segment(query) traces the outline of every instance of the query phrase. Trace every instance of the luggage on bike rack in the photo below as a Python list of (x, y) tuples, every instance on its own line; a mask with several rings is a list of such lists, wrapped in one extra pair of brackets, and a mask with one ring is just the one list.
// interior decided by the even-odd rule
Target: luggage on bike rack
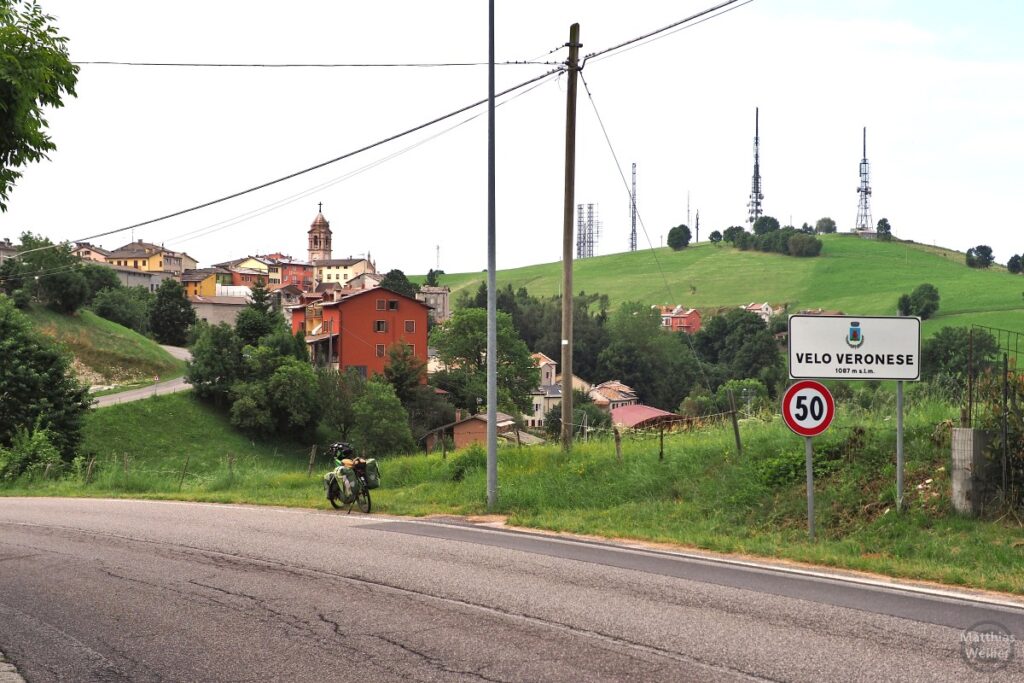
[(366, 485), (368, 489), (374, 489), (380, 487), (380, 474), (378, 465), (376, 459), (367, 459), (365, 463), (365, 475)]

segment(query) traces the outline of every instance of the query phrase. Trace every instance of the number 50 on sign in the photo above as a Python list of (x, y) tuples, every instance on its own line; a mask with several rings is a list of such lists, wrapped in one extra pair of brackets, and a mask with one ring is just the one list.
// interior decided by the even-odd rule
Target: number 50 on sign
[(824, 432), (830, 425), (834, 416), (835, 408), (833, 397), (826, 387), (818, 382), (810, 380), (794, 383), (785, 393), (782, 402), (782, 413), (787, 426), (796, 434), (806, 437), (814, 437)]

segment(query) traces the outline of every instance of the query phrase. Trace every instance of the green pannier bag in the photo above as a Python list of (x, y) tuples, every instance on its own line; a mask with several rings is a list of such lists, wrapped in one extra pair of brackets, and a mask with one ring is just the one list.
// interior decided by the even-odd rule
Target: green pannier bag
[[(341, 497), (343, 502), (347, 504), (351, 503), (355, 500), (360, 487), (357, 475), (352, 468), (341, 466), (334, 471), (338, 474), (338, 484), (341, 490)], [(341, 480), (343, 477), (348, 483), (348, 488), (349, 494), (346, 495), (345, 485)]]
[(372, 489), (378, 488), (380, 485), (380, 475), (379, 468), (375, 459), (366, 459), (365, 476), (367, 488)]

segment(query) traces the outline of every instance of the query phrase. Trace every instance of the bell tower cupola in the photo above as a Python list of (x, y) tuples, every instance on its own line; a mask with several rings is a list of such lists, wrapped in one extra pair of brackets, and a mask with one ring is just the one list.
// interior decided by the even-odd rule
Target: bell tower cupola
[(312, 263), (319, 261), (326, 261), (331, 259), (332, 249), (331, 244), (332, 234), (329, 223), (322, 214), (322, 203), (318, 203), (318, 213), (311, 225), (308, 235), (308, 260)]

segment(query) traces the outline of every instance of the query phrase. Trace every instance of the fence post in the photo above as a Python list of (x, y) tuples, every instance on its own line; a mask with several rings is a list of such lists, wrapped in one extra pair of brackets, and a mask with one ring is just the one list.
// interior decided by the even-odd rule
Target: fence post
[(1002, 484), (1004, 500), (1008, 500), (1008, 418), (1007, 414), (1008, 408), (1008, 354), (1004, 352), (1003, 357), (1002, 398), (1002, 409), (1001, 413), (1002, 421)]
[(310, 457), (308, 467), (307, 476), (311, 476), (312, 474), (315, 462), (317, 447), (315, 443), (311, 448)]
[(90, 460), (87, 467), (85, 482), (87, 486), (91, 481), (91, 479), (96, 457), (94, 455)]
[(621, 440), (621, 436), (618, 427), (613, 427), (614, 441), (615, 442), (616, 458), (618, 463), (622, 463)]
[(664, 461), (664, 424), (661, 424), (659, 431), (659, 461)]
[(737, 451), (737, 457), (742, 456), (742, 448), (739, 428), (738, 425), (737, 412), (734, 392), (728, 389), (727, 393), (730, 409), (730, 414), (733, 427)]
[(973, 380), (974, 376), (973, 347), (973, 326), (969, 331), (968, 367), (968, 390), (967, 413), (967, 418), (966, 422), (963, 426), (969, 428), (973, 425)]

